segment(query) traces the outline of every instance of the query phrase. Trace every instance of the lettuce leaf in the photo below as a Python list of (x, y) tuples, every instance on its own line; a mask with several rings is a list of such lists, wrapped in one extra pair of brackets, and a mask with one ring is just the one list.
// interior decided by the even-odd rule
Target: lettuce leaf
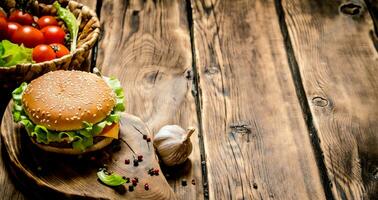
[(77, 38), (78, 38), (79, 26), (80, 24), (76, 18), (73, 13), (71, 13), (69, 9), (62, 8), (58, 1), (53, 2), (53, 6), (57, 9), (57, 13), (58, 17), (64, 21), (70, 33), (71, 42), (71, 46), (70, 51), (72, 52), (76, 50)]
[(23, 45), (20, 46), (11, 42), (7, 40), (4, 40), (0, 42), (0, 67), (7, 67), (23, 63), (33, 63), (32, 56), (32, 49), (24, 47)]
[(37, 143), (49, 144), (51, 142), (60, 142), (65, 141), (72, 144), (73, 149), (79, 149), (83, 151), (87, 148), (93, 145), (93, 137), (101, 133), (105, 126), (110, 125), (114, 123), (118, 123), (120, 119), (120, 113), (125, 110), (124, 101), (124, 93), (119, 81), (115, 77), (110, 78), (104, 77), (104, 79), (107, 83), (112, 89), (116, 95), (116, 99), (117, 103), (110, 114), (104, 120), (100, 122), (95, 124), (84, 122), (84, 128), (80, 130), (75, 131), (71, 131), (61, 132), (49, 130), (43, 126), (34, 124), (28, 117), (26, 113), (23, 108), (21, 100), (23, 92), (27, 89), (27, 83), (23, 83), (17, 88), (12, 92), (13, 106), (12, 115), (13, 113), (13, 120), (16, 122), (20, 122), (25, 128), (28, 134), (35, 139)]

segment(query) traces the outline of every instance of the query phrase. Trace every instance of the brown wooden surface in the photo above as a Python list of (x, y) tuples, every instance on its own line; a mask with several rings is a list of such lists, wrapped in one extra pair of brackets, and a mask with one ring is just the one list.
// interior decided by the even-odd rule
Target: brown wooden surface
[[(377, 147), (377, 60), (378, 39), (372, 32), (374, 25), (368, 12), (373, 16), (377, 28), (376, 0), (366, 0), (367, 8), (357, 9), (363, 12), (362, 17), (340, 14), (338, 10), (341, 3), (361, 4), (361, 0), (322, 1), (300, 0), (188, 0), (80, 0), (100, 12), (103, 35), (98, 51), (97, 64), (105, 74), (117, 76), (124, 86), (127, 102), (127, 111), (141, 117), (154, 133), (165, 124), (178, 124), (184, 127), (191, 125), (197, 126), (199, 138), (193, 137), (194, 150), (189, 163), (166, 171), (170, 184), (179, 199), (315, 199), (377, 199)], [(28, 189), (11, 180), (4, 166), (10, 164), (0, 158), (0, 199), (25, 199)], [(0, 100), (5, 105), (10, 91), (1, 91)], [(183, 178), (187, 179), (188, 187), (180, 186)], [(190, 184), (193, 178), (196, 185)]]
[(335, 199), (373, 199), (378, 197), (377, 169), (378, 165), (378, 66), (377, 52), (368, 34), (373, 28), (373, 23), (367, 10), (360, 16), (346, 15), (338, 12), (339, 2), (335, 1), (320, 1), (316, 3), (311, 0), (300, 1), (288, 0), (283, 0), (283, 7), (295, 57), (297, 61), (302, 79), (307, 100), (314, 118), (314, 123), (319, 135), (326, 165), (332, 185), (332, 191)]
[[(147, 1), (137, 0), (126, 1), (122, 0), (106, 0), (102, 2), (101, 21), (104, 32), (103, 37), (99, 45), (99, 52), (97, 65), (104, 75), (115, 75), (121, 82), (124, 88), (127, 112), (140, 116), (155, 134), (165, 124), (177, 124), (185, 128), (189, 126), (197, 126), (197, 120), (194, 99), (191, 94), (192, 84), (192, 74), (190, 38), (186, 10), (186, 2), (182, 0)], [(170, 181), (171, 186), (179, 197), (189, 199), (203, 199), (201, 167), (198, 140), (196, 135), (191, 138), (193, 143), (193, 152), (188, 163), (175, 169), (166, 171), (171, 176), (175, 176)], [(186, 179), (189, 183), (187, 187), (181, 186), (181, 179)], [(190, 184), (193, 179), (197, 185)]]
[[(230, 1), (192, 1), (193, 13), (196, 62), (199, 78), (201, 109), (209, 182), (209, 196), (215, 199), (227, 198), (232, 199), (324, 199), (323, 191), (308, 135), (292, 81), (273, 1), (264, 0), (252, 2), (245, 0), (236, 2)], [(249, 125), (249, 132), (242, 129), (232, 128), (232, 125)]]
[[(16, 179), (26, 187), (32, 189), (37, 198), (42, 198), (47, 194), (56, 198), (63, 199), (73, 198), (92, 199), (159, 199), (175, 199), (175, 195), (162, 174), (158, 176), (151, 176), (146, 172), (151, 168), (160, 169), (157, 157), (154, 150), (152, 142), (148, 142), (142, 138), (140, 131), (145, 135), (152, 136), (147, 126), (137, 117), (128, 114), (122, 115), (120, 122), (120, 138), (125, 142), (120, 142), (111, 144), (102, 151), (88, 154), (81, 157), (73, 156), (63, 156), (44, 152), (32, 144), (23, 127), (13, 121), (11, 110), (13, 105), (11, 102), (5, 111), (1, 126), (1, 136), (3, 143), (5, 152), (9, 161), (10, 167)], [(103, 185), (98, 182), (96, 173), (98, 169), (105, 165), (110, 171), (129, 178), (138, 177), (139, 183), (133, 192), (117, 192), (113, 189)], [(132, 163), (125, 165), (125, 159), (132, 160), (139, 155), (143, 155), (143, 160), (136, 168)], [(148, 191), (143, 188), (145, 183), (149, 184), (150, 188)], [(97, 158), (94, 160), (90, 159), (93, 157)], [(131, 183), (127, 183), (126, 186), (131, 185)]]

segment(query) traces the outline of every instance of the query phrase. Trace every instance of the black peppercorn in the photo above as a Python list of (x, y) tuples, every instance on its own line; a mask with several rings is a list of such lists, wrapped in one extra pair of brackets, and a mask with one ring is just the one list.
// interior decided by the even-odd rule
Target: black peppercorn
[(134, 166), (138, 166), (139, 165), (139, 161), (136, 159), (135, 158), (133, 162)]
[(182, 179), (181, 183), (183, 187), (184, 186), (187, 186), (187, 180), (186, 179)]

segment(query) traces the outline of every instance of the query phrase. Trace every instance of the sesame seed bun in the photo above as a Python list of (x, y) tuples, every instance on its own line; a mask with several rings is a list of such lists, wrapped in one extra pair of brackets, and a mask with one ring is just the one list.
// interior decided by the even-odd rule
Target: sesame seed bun
[(98, 123), (104, 119), (110, 114), (116, 103), (116, 97), (113, 91), (101, 77), (91, 73), (79, 71), (64, 71), (60, 70), (47, 73), (31, 82), (27, 87), (22, 97), (22, 102), (25, 112), (33, 123), (45, 126), (47, 129), (57, 131), (67, 131), (78, 130), (84, 128), (83, 121), (90, 123)]

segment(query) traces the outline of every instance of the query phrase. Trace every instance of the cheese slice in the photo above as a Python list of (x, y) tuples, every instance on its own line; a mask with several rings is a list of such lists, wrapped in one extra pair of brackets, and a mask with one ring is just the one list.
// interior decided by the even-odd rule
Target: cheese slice
[(99, 136), (108, 137), (116, 139), (120, 138), (119, 137), (119, 123), (115, 123), (117, 124), (114, 124), (109, 127), (105, 127), (103, 132), (98, 135)]

